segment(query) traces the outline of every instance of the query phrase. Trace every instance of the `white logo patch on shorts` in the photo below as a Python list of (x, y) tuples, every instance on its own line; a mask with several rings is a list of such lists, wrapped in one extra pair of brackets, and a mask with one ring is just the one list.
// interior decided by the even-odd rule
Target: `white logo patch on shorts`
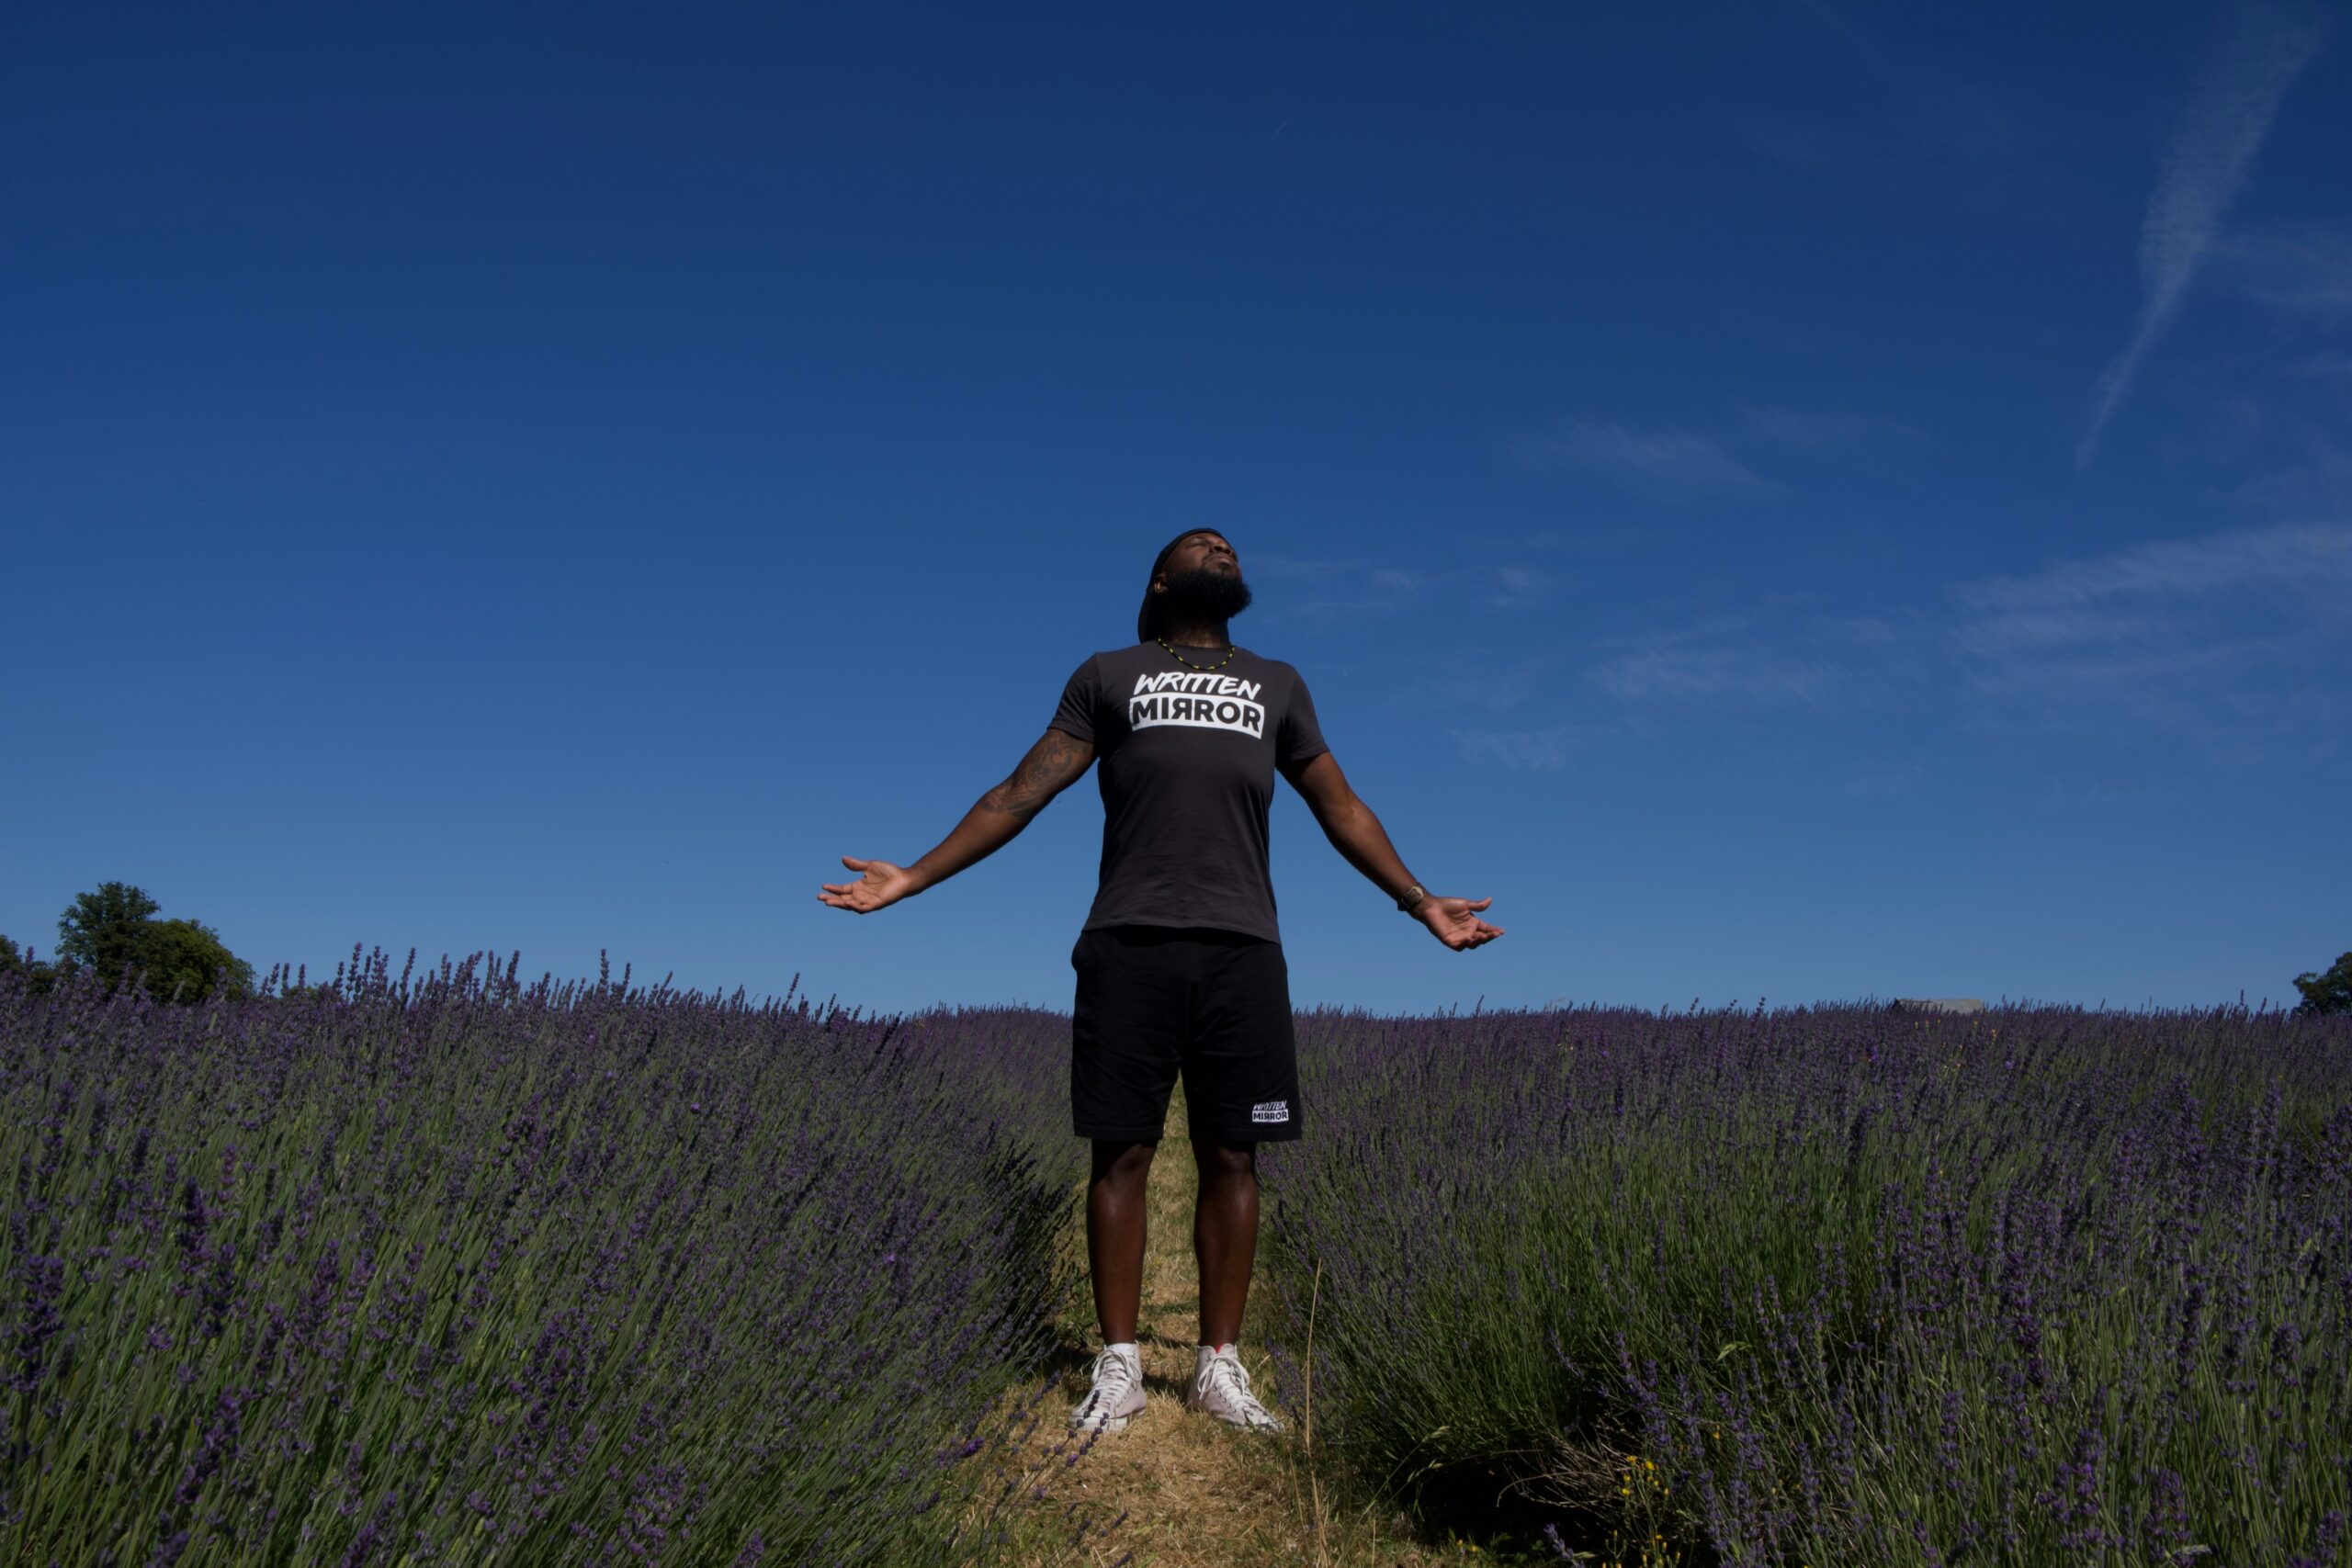
[(1286, 1122), (1291, 1119), (1287, 1100), (1276, 1100), (1254, 1104), (1252, 1108), (1252, 1122), (1259, 1123), (1278, 1123)]

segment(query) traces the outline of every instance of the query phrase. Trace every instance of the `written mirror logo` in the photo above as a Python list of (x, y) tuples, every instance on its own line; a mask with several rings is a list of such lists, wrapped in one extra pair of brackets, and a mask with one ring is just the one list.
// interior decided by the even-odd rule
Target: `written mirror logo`
[(1228, 676), (1170, 672), (1139, 676), (1129, 702), (1128, 720), (1132, 729), (1169, 725), (1219, 728), (1256, 737), (1263, 736), (1264, 708), (1255, 700), (1262, 689), (1262, 683)]

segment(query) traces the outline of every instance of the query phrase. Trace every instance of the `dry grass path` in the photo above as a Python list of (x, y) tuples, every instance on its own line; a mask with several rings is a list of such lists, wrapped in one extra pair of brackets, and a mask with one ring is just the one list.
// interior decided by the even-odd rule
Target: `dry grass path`
[[(1147, 1409), (1123, 1432), (1100, 1436), (1070, 1462), (1055, 1461), (1034, 1483), (1017, 1535), (1023, 1568), (1066, 1568), (1128, 1562), (1131, 1568), (1200, 1568), (1283, 1563), (1329, 1564), (1333, 1568), (1419, 1568), (1494, 1561), (1467, 1546), (1434, 1546), (1416, 1541), (1402, 1520), (1380, 1508), (1337, 1510), (1326, 1496), (1320, 1510), (1300, 1432), (1271, 1436), (1241, 1433), (1184, 1408), (1184, 1393), (1194, 1361), (1198, 1303), (1191, 1220), (1196, 1181), (1180, 1094), (1151, 1174), (1146, 1269), (1138, 1337), (1147, 1381)], [(1098, 1342), (1088, 1299), (1072, 1304), (1056, 1362), (1062, 1374), (1045, 1400), (1041, 1438), (1062, 1433), (1069, 1408), (1085, 1391), (1086, 1367)], [(1269, 1290), (1261, 1272), (1241, 1352), (1262, 1397), (1272, 1406), (1273, 1374), (1263, 1355), (1262, 1310)], [(1074, 1206), (1072, 1245), (1082, 1254), (1082, 1206)], [(1075, 1546), (1069, 1539), (1085, 1519), (1093, 1522)]]

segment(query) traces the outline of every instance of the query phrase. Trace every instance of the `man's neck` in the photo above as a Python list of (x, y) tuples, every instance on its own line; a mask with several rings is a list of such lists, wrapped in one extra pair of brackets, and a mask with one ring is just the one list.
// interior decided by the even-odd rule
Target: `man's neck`
[(1221, 649), (1229, 645), (1226, 621), (1220, 621), (1174, 625), (1165, 630), (1161, 635), (1164, 640), (1175, 646)]

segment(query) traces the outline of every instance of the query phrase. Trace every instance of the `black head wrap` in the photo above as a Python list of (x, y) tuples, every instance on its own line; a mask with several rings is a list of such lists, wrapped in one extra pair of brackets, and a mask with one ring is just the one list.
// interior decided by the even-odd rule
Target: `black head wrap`
[(1157, 596), (1151, 591), (1151, 584), (1165, 566), (1169, 556), (1185, 538), (1201, 532), (1216, 533), (1220, 538), (1227, 537), (1221, 531), (1198, 525), (1186, 529), (1162, 547), (1155, 558), (1147, 578), (1147, 584), (1137, 620), (1137, 642), (1150, 641), (1160, 633), (1156, 604)]

